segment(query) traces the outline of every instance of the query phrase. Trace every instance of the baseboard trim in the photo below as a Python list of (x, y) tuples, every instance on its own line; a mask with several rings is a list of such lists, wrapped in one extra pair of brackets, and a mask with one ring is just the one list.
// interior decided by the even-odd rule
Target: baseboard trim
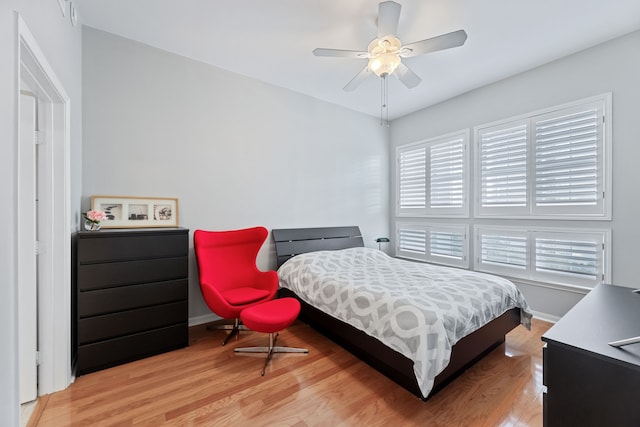
[(220, 317), (212, 313), (208, 314), (194, 317), (190, 317), (188, 323), (190, 327), (206, 323), (217, 321), (221, 319)]
[(544, 321), (551, 323), (555, 323), (560, 320), (560, 317), (545, 313), (537, 311), (532, 310), (533, 317), (536, 319)]

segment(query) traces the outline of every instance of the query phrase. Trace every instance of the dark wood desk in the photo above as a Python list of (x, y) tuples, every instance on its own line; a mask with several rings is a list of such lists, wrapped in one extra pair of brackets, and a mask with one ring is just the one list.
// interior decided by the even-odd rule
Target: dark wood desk
[(634, 344), (619, 348), (609, 347), (608, 342), (640, 335), (640, 294), (635, 293), (629, 288), (610, 285), (599, 285), (588, 294), (541, 338), (546, 343), (543, 353), (543, 383), (547, 388), (544, 398), (544, 425), (549, 427), (558, 426), (640, 426), (640, 344)]

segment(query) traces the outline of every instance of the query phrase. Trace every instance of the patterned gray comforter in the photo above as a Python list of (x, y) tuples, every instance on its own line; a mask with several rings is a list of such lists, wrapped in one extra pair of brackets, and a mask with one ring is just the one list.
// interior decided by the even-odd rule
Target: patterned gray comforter
[(433, 386), (434, 379), (449, 363), (452, 346), (459, 340), (515, 306), (520, 308), (522, 324), (529, 328), (531, 315), (527, 302), (513, 283), (500, 277), (471, 271), (402, 260), (393, 258), (378, 250), (369, 248), (351, 248), (342, 250), (313, 252), (295, 256), (282, 265), (278, 271), (281, 286), (291, 290), (308, 303), (331, 315), (369, 334), (413, 361), (416, 378), (423, 395), (427, 397)]

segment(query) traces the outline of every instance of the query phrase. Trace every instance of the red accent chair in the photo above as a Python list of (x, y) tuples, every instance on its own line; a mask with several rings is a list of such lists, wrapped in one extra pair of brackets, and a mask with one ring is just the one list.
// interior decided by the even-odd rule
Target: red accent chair
[(200, 288), (204, 299), (209, 308), (217, 315), (225, 319), (233, 319), (234, 323), (229, 333), (223, 342), (223, 346), (240, 331), (240, 314), (243, 309), (274, 299), (278, 286), (278, 277), (276, 271), (260, 271), (256, 265), (256, 259), (259, 251), (268, 236), (268, 231), (263, 226), (245, 229), (226, 231), (213, 231), (195, 230), (194, 235), (194, 247), (198, 267)]
[(268, 347), (256, 347), (236, 348), (234, 352), (245, 353), (268, 353), (260, 375), (265, 376), (266, 368), (274, 353), (308, 353), (308, 349), (287, 347), (275, 346), (279, 331), (283, 330), (294, 322), (300, 312), (301, 305), (297, 299), (289, 297), (277, 299), (253, 306), (242, 311), (241, 318), (244, 324), (253, 331), (267, 333), (269, 334), (269, 343)]

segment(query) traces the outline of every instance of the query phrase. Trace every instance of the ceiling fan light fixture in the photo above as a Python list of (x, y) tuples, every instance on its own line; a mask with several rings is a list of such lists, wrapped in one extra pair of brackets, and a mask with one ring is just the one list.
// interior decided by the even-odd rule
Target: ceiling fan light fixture
[(398, 54), (402, 46), (400, 40), (393, 35), (387, 35), (383, 37), (374, 39), (368, 46), (369, 60), (368, 66), (370, 70), (380, 77), (392, 74), (399, 65), (401, 60)]
[(370, 57), (368, 65), (371, 70), (379, 77), (390, 75), (395, 71), (400, 64), (401, 60), (397, 54), (393, 53), (384, 53), (371, 58)]

